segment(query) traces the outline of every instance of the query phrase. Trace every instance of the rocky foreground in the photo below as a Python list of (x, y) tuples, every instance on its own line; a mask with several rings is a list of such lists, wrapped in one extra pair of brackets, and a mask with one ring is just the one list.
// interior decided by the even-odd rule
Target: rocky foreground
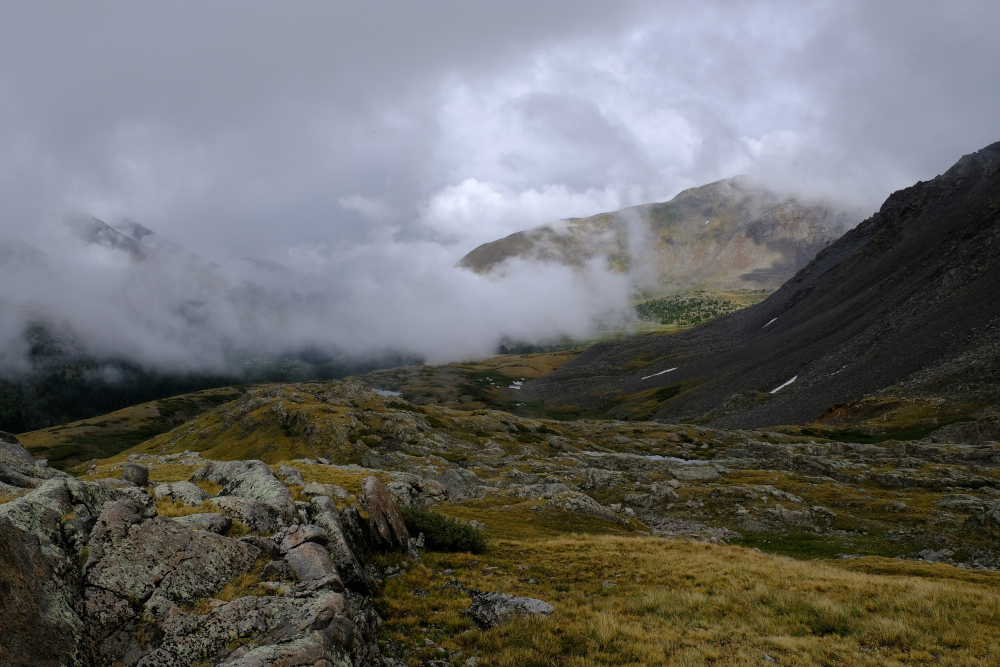
[[(996, 536), (1000, 534), (1000, 451), (994, 442), (967, 444), (926, 440), (868, 445), (820, 441), (793, 429), (741, 431), (647, 422), (535, 420), (487, 409), (473, 412), (416, 406), (347, 381), (261, 387), (117, 458), (84, 465), (81, 479), (45, 467), (5, 433), (0, 451), (0, 588), (11, 592), (0, 599), (0, 660), (3, 664), (240, 665), (395, 665), (379, 651), (379, 618), (372, 603), (388, 573), (379, 553), (419, 561), (418, 542), (406, 530), (400, 508), (425, 508), (459, 517), (489, 537), (504, 525), (556, 527), (563, 532), (619, 532), (641, 537), (736, 542), (785, 553), (848, 557), (870, 554), (948, 562), (963, 568), (996, 568)], [(553, 612), (546, 602), (508, 596), (502, 589), (490, 592), (468, 591), (475, 604), (467, 615), (483, 628), (506, 615)], [(462, 656), (444, 656), (442, 664), (463, 664)], [(232, 460), (241, 454), (267, 460)]]

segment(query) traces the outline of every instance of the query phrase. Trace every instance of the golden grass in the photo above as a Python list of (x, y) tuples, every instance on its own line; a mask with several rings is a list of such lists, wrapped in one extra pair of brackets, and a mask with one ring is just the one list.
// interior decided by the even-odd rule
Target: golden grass
[[(730, 546), (614, 536), (577, 535), (532, 542), (499, 541), (486, 556), (425, 553), (425, 566), (411, 566), (401, 578), (388, 580), (380, 605), (385, 637), (410, 647), (428, 637), (450, 650), (479, 651), (485, 665), (506, 666), (561, 665), (763, 665), (768, 655), (781, 665), (993, 665), (1000, 659), (1000, 575), (969, 573), (975, 581), (928, 577), (924, 566), (899, 561), (893, 576), (853, 571), (827, 562), (800, 562)], [(489, 631), (481, 632), (459, 614), (470, 602), (457, 588), (443, 586), (449, 578), (432, 573), (448, 566), (465, 586), (540, 598), (557, 606), (552, 618), (517, 621)], [(427, 597), (411, 594), (416, 588), (428, 591)], [(942, 575), (953, 567), (935, 566)], [(407, 657), (422, 655), (415, 649)]]
[(206, 500), (199, 505), (189, 505), (177, 500), (166, 498), (161, 498), (156, 500), (157, 515), (165, 517), (177, 517), (186, 516), (203, 513), (212, 513), (219, 512), (217, 508)]
[(10, 494), (0, 493), (0, 504), (4, 504), (20, 498), (22, 496), (15, 494)]
[(188, 607), (188, 611), (197, 614), (206, 614), (213, 608), (212, 601), (230, 602), (239, 598), (249, 596), (271, 596), (280, 595), (275, 590), (261, 585), (262, 580), (260, 574), (269, 560), (265, 558), (257, 561), (251, 571), (240, 575), (228, 582), (218, 591), (209, 597), (196, 600)]

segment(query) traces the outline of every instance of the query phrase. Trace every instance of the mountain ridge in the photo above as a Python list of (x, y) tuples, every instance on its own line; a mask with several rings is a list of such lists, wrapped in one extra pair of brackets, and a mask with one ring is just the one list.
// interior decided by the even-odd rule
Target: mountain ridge
[(657, 286), (672, 291), (693, 287), (716, 289), (776, 289), (853, 223), (850, 214), (826, 203), (804, 203), (791, 196), (775, 193), (741, 176), (686, 189), (669, 201), (641, 205), (583, 218), (568, 218), (557, 224), (525, 230), (477, 247), (459, 261), (458, 266), (483, 274), (496, 270), (507, 260), (516, 257), (577, 267), (599, 256), (606, 256), (610, 270), (624, 272), (639, 268), (646, 283), (653, 272)]
[[(1000, 177), (1000, 142), (962, 158), (945, 174), (891, 194), (879, 211), (826, 249), (763, 303), (683, 333), (657, 338), (646, 337), (597, 345), (552, 375), (526, 384), (521, 393), (527, 398), (605, 408), (613, 414), (705, 421), (734, 428), (780, 423), (804, 423), (816, 419), (833, 404), (849, 402), (890, 389), (926, 394), (945, 393), (984, 405), (994, 393), (1000, 359), (992, 329), (1000, 320), (1000, 303), (993, 297), (1000, 288)], [(976, 383), (963, 382), (964, 368), (949, 368), (949, 362), (970, 354)], [(649, 361), (643, 369), (624, 371), (621, 367), (641, 357)]]

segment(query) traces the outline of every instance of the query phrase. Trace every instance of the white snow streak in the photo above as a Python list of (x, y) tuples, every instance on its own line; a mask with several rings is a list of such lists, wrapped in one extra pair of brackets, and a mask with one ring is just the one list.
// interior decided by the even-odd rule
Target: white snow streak
[(766, 324), (761, 328), (765, 328), (771, 324), (776, 321), (777, 318), (774, 318)]
[(773, 394), (795, 382), (797, 378), (797, 374), (796, 376), (774, 389), (769, 393)]
[(664, 374), (664, 373), (668, 373), (672, 371), (677, 370), (678, 366), (674, 368), (669, 369), (656, 373), (652, 374), (652, 375), (641, 378), (641, 380), (649, 379), (649, 378)]

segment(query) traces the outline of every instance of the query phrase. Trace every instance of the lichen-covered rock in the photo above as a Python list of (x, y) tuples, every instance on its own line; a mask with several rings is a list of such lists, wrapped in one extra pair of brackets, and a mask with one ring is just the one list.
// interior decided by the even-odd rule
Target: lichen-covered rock
[(388, 551), (406, 552), (410, 537), (402, 516), (400, 509), (385, 486), (375, 476), (369, 476), (363, 482), (363, 488), (369, 519), (369, 534), (375, 548)]
[(196, 471), (189, 481), (194, 482), (205, 480), (224, 485), (223, 489), (217, 494), (217, 498), (231, 497), (267, 506), (276, 511), (279, 518), (279, 528), (298, 522), (298, 511), (286, 486), (280, 482), (267, 465), (260, 461), (211, 461), (206, 467)]
[[(274, 597), (243, 597), (221, 606), (202, 616), (185, 613), (176, 608), (168, 612), (161, 623), (164, 636), (160, 647), (139, 661), (137, 667), (188, 665), (200, 660), (212, 664), (245, 667), (324, 665), (335, 666), (380, 667), (381, 659), (375, 641), (377, 619), (369, 609), (351, 610), (342, 594), (328, 590), (323, 590), (301, 599)], [(230, 650), (234, 644), (240, 645), (234, 650)]]
[(62, 519), (70, 514), (77, 516), (98, 516), (104, 504), (124, 497), (121, 492), (69, 477), (63, 477), (46, 481), (29, 493), (13, 501), (0, 505), (0, 517), (7, 518), (20, 529), (37, 535), (41, 540), (41, 548), (49, 555), (56, 558), (63, 558), (62, 537)]
[(277, 508), (265, 503), (229, 496), (212, 498), (209, 502), (218, 508), (219, 512), (232, 519), (239, 520), (251, 531), (266, 534), (274, 534), (289, 523), (285, 521), (285, 515)]
[(487, 592), (474, 589), (466, 590), (473, 604), (462, 613), (471, 619), (482, 629), (492, 628), (504, 622), (520, 616), (550, 615), (555, 609), (552, 605), (538, 599), (513, 596), (506, 594)]
[(173, 518), (174, 521), (193, 530), (198, 530), (207, 531), (219, 534), (225, 534), (229, 529), (232, 524), (231, 519), (219, 513), (199, 513)]
[(277, 474), (279, 478), (284, 484), (302, 486), (305, 484), (302, 474), (298, 469), (283, 465), (279, 467)]
[(153, 493), (156, 498), (166, 498), (181, 502), (188, 505), (196, 506), (201, 504), (210, 498), (211, 494), (195, 484), (187, 481), (181, 481), (168, 484), (162, 484), (154, 487)]
[(312, 515), (312, 521), (317, 525), (323, 528), (327, 535), (327, 547), (345, 586), (356, 592), (364, 594), (370, 594), (372, 587), (371, 577), (360, 561), (360, 554), (354, 551), (345, 535), (341, 517), (332, 501), (328, 497), (320, 496), (312, 499), (313, 510)]
[[(148, 598), (158, 586), (172, 600), (189, 600), (211, 593), (236, 576), (250, 570), (260, 552), (252, 546), (204, 531), (193, 531), (166, 517), (156, 517), (129, 526), (125, 535), (116, 530), (108, 530), (108, 535), (98, 535), (98, 528), (91, 540), (91, 560), (88, 564), (86, 579), (88, 585), (99, 587), (121, 596), (142, 601)], [(100, 538), (103, 543), (95, 544)]]
[(68, 586), (54, 586), (56, 571), (50, 558), (43, 551), (38, 536), (20, 529), (7, 519), (0, 518), (0, 635), (0, 665), (68, 665), (80, 660), (79, 642), (82, 623), (74, 609), (75, 596)]

